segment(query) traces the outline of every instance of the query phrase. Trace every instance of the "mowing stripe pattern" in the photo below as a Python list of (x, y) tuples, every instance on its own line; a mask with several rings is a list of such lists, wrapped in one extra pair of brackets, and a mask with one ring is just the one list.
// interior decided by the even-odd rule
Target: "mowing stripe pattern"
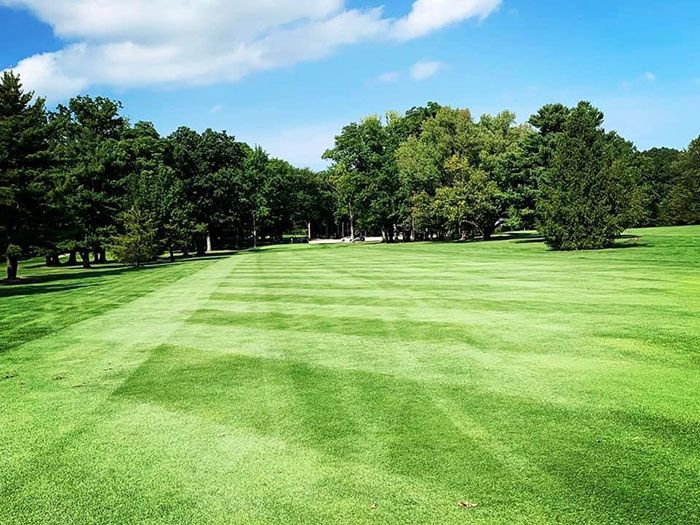
[[(2, 328), (6, 347), (0, 355), (0, 523), (528, 523), (694, 523), (700, 521), (700, 262), (700, 227), (643, 230), (641, 241), (627, 241), (616, 249), (586, 253), (554, 253), (528, 238), (475, 244), (437, 244), (273, 247), (221, 258), (120, 275), (94, 286), (95, 306), (84, 306), (86, 279), (50, 290), (1, 298), (0, 313), (16, 313), (17, 329)], [(48, 320), (75, 310), (83, 314), (52, 329)], [(32, 320), (15, 311), (21, 307), (35, 312)]]

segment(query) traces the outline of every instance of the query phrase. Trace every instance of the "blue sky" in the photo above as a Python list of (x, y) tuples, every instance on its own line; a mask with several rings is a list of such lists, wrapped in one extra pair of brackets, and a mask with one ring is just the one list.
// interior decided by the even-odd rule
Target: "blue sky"
[(558, 101), (570, 104), (589, 99), (606, 113), (606, 127), (616, 129), (643, 149), (654, 146), (685, 147), (700, 131), (700, 3), (688, 0), (597, 0), (581, 1), (527, 0), (346, 0), (238, 0), (232, 8), (227, 1), (189, 2), (177, 0), (0, 0), (0, 69), (15, 68), (22, 72), (27, 84), (54, 103), (81, 92), (121, 99), (131, 120), (152, 120), (163, 134), (181, 126), (222, 129), (300, 165), (322, 166), (319, 156), (346, 122), (390, 109), (403, 110), (430, 100), (471, 109), (474, 114), (511, 109), (523, 121), (543, 103)]

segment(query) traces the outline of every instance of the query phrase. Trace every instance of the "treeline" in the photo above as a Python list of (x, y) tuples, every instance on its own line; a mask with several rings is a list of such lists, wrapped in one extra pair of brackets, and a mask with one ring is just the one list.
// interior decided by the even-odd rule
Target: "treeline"
[(327, 175), (336, 192), (337, 215), (348, 223), (351, 232), (358, 230), (380, 232), (386, 242), (414, 240), (490, 238), (496, 230), (538, 229), (554, 249), (587, 249), (608, 247), (628, 227), (700, 223), (700, 137), (684, 152), (665, 148), (639, 152), (632, 143), (602, 128), (603, 114), (586, 101), (573, 108), (558, 104), (545, 105), (523, 125), (516, 124), (515, 115), (507, 111), (475, 120), (468, 110), (442, 107), (434, 103), (410, 110), (404, 115), (389, 112), (384, 119), (374, 116), (346, 126), (324, 157), (334, 162)]
[(258, 239), (280, 240), (285, 232), (300, 228), (333, 227), (332, 192), (321, 175), (268, 156), (260, 147), (251, 147), (226, 133), (209, 130), (202, 133), (183, 127), (162, 138), (151, 123), (139, 122), (133, 125), (120, 114), (121, 104), (105, 98), (77, 97), (53, 111), (46, 111), (44, 100), (24, 91), (18, 77), (6, 71), (0, 80), (0, 249), (7, 257), (8, 279), (16, 278), (19, 259), (28, 255), (43, 255), (48, 265), (59, 265), (59, 254), (69, 254), (67, 265), (81, 264), (86, 268), (106, 262), (108, 250), (121, 260), (136, 265), (152, 260), (167, 250), (173, 259), (175, 252), (204, 254), (208, 249), (254, 245)]
[(607, 247), (629, 226), (674, 225), (700, 223), (700, 137), (684, 151), (662, 148), (639, 153), (632, 143), (602, 128), (603, 114), (587, 102), (571, 108), (558, 104), (544, 106), (523, 125), (509, 111), (475, 120), (469, 111), (432, 104), (383, 117), (371, 116), (343, 128), (325, 157), (332, 165), (320, 174), (270, 157), (259, 147), (251, 147), (226, 133), (210, 130), (200, 133), (184, 127), (163, 138), (149, 122), (130, 123), (122, 114), (120, 103), (105, 98), (77, 97), (49, 112), (42, 99), (24, 91), (19, 78), (8, 71), (0, 79), (0, 251), (7, 256), (8, 278), (15, 279), (21, 257), (43, 255), (48, 265), (58, 265), (60, 254), (68, 254), (67, 264), (89, 266), (106, 262), (108, 252), (135, 266), (167, 253), (204, 254), (208, 249), (251, 246), (260, 241), (279, 242), (285, 233), (302, 231), (320, 236), (381, 234), (386, 242), (440, 239), (488, 239), (498, 230), (538, 229), (554, 249), (585, 249)]

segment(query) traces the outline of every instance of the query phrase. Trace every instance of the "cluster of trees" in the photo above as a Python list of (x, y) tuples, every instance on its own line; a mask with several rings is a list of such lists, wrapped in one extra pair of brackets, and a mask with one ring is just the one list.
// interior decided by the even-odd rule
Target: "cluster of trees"
[(572, 109), (560, 104), (545, 105), (524, 124), (516, 124), (515, 115), (507, 111), (475, 120), (467, 109), (454, 109), (433, 103), (409, 111), (404, 115), (389, 113), (382, 119), (374, 115), (346, 126), (324, 158), (334, 161), (327, 174), (336, 192), (336, 216), (350, 224), (348, 229), (380, 232), (387, 243), (402, 240), (490, 238), (496, 230), (538, 229), (554, 249), (587, 249), (608, 247), (628, 226), (674, 225), (699, 222), (700, 138), (685, 151), (657, 148), (642, 153), (616, 133), (603, 130), (603, 113), (585, 101)]
[(42, 253), (48, 265), (59, 265), (59, 254), (69, 254), (67, 265), (81, 264), (86, 268), (106, 262), (108, 250), (124, 261), (137, 265), (155, 258), (165, 251), (200, 254), (212, 248), (251, 245), (262, 239), (280, 240), (285, 231), (333, 222), (331, 190), (322, 176), (307, 169), (297, 169), (285, 161), (269, 157), (261, 148), (248, 146), (227, 133), (208, 130), (202, 133), (183, 127), (162, 138), (151, 123), (139, 122), (133, 125), (121, 115), (120, 103), (104, 98), (77, 97), (49, 112), (43, 100), (24, 90), (18, 77), (7, 71), (0, 80), (0, 251), (7, 257), (8, 279), (16, 278), (19, 258)]
[(507, 111), (475, 120), (467, 109), (456, 109), (432, 103), (401, 113), (373, 116), (345, 127), (324, 156), (332, 164), (320, 174), (268, 156), (260, 147), (251, 147), (224, 132), (210, 130), (200, 133), (184, 127), (163, 138), (149, 122), (130, 123), (121, 113), (121, 104), (106, 98), (77, 97), (49, 112), (43, 99), (23, 90), (19, 77), (8, 71), (0, 79), (0, 252), (7, 256), (8, 278), (16, 278), (18, 262), (23, 256), (43, 254), (48, 265), (59, 265), (59, 254), (68, 254), (67, 264), (89, 266), (106, 262), (108, 250), (121, 260), (137, 265), (166, 253), (201, 254), (213, 248), (250, 246), (262, 239), (277, 243), (287, 231), (305, 230), (327, 236), (381, 233), (386, 242), (439, 239), (488, 239), (498, 230), (538, 229), (554, 249), (585, 249), (607, 247), (628, 227), (700, 223), (700, 137), (684, 151), (662, 148), (641, 152), (616, 133), (603, 130), (603, 113), (585, 101), (572, 108), (557, 103), (542, 107), (526, 124), (517, 124), (515, 115)]

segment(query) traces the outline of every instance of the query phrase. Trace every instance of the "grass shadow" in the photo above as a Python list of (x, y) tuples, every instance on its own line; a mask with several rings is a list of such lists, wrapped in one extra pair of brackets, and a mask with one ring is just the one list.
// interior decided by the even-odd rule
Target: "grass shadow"
[[(114, 262), (94, 266), (90, 269), (85, 269), (79, 266), (46, 267), (42, 264), (30, 263), (24, 265), (24, 269), (37, 270), (41, 273), (10, 281), (6, 279), (0, 279), (0, 297), (7, 297), (27, 295), (32, 295), (70, 290), (86, 287), (89, 285), (68, 284), (77, 281), (82, 281), (122, 275), (131, 272), (153, 271), (158, 269), (191, 262), (222, 259), (229, 257), (238, 252), (232, 251), (213, 253), (198, 257), (177, 258), (174, 263), (164, 258), (138, 268)], [(67, 284), (50, 284), (63, 282)]]
[(91, 284), (69, 284), (65, 285), (46, 285), (16, 286), (0, 286), (0, 298), (3, 298), (19, 296), (28, 296), (56, 292), (70, 291), (94, 286)]

